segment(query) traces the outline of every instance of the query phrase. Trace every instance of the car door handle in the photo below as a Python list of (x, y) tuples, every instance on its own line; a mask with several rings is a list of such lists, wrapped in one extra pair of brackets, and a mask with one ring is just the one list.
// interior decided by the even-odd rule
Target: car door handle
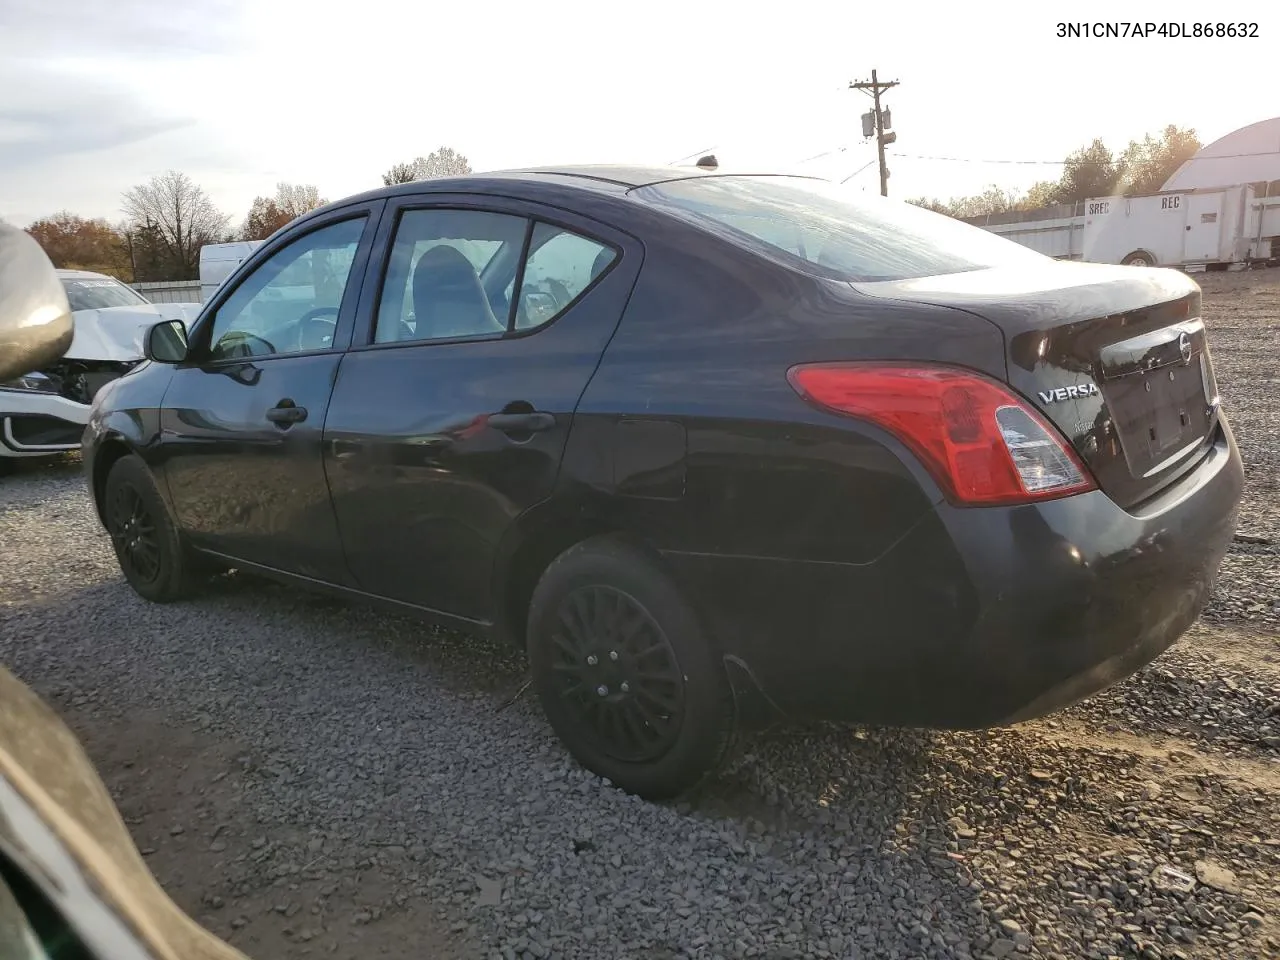
[(277, 406), (268, 410), (265, 417), (270, 421), (280, 425), (288, 425), (304, 421), (307, 417), (307, 408), (296, 406), (291, 400), (282, 400)]
[(555, 419), (553, 415), (548, 413), (535, 411), (524, 413), (499, 413), (490, 415), (487, 419), (487, 424), (496, 429), (507, 433), (539, 432), (551, 429), (555, 424)]

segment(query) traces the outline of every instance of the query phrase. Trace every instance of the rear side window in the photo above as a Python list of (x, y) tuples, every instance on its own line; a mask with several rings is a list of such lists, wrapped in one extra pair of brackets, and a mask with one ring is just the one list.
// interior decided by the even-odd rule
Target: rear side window
[(515, 215), (471, 209), (432, 208), (407, 210), (398, 222), (374, 328), (374, 343), (413, 342), (501, 336), (545, 326), (568, 310), (620, 255), (612, 248), (565, 228)]
[(903, 280), (995, 267), (1044, 262), (1047, 258), (1012, 241), (926, 209), (817, 180), (783, 176), (709, 176), (654, 184), (631, 191), (633, 197), (664, 209), (742, 245), (760, 247), (807, 271), (836, 280), (859, 282)]
[(509, 305), (494, 294), (515, 278), (528, 230), (528, 221), (521, 217), (488, 211), (449, 209), (406, 210), (397, 226), (375, 325), (375, 342), (382, 343), (502, 335), (508, 328)]
[(612, 248), (557, 226), (539, 222), (534, 229), (530, 245), (532, 252), (527, 258), (521, 286), (521, 293), (516, 303), (515, 329), (522, 330), (542, 325), (562, 312), (610, 267), (619, 254)]

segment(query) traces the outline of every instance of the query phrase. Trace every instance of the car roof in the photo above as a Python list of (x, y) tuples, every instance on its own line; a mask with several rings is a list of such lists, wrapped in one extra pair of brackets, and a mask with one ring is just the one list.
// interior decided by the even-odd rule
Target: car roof
[(405, 192), (419, 192), (426, 186), (433, 190), (445, 187), (462, 189), (494, 181), (521, 182), (533, 186), (546, 182), (572, 183), (580, 188), (615, 193), (660, 182), (713, 175), (717, 172), (700, 168), (613, 164), (568, 164), (564, 165), (548, 165), (471, 173), (459, 176), (438, 178), (394, 185), (369, 192), (369, 195), (392, 195)]
[(528, 197), (536, 196), (542, 188), (577, 190), (620, 197), (632, 189), (659, 183), (702, 178), (772, 175), (814, 179), (800, 174), (779, 174), (765, 171), (712, 169), (653, 165), (601, 164), (567, 164), (489, 171), (415, 181), (372, 189), (334, 202), (308, 215), (353, 204), (403, 195), (430, 192), (486, 192), (505, 188)]
[(293, 230), (328, 213), (351, 206), (408, 195), (431, 193), (487, 193), (534, 201), (565, 202), (571, 194), (593, 196), (606, 202), (621, 202), (628, 192), (636, 188), (668, 182), (721, 177), (772, 176), (805, 179), (823, 179), (805, 174), (755, 170), (631, 164), (564, 164), (471, 173), (457, 176), (433, 178), (379, 187), (338, 199), (308, 212), (280, 230)]
[(523, 168), (495, 172), (488, 175), (505, 178), (534, 179), (541, 177), (576, 178), (628, 189), (665, 181), (694, 178), (714, 175), (716, 171), (699, 168), (610, 164), (582, 164), (578, 165), (557, 165)]

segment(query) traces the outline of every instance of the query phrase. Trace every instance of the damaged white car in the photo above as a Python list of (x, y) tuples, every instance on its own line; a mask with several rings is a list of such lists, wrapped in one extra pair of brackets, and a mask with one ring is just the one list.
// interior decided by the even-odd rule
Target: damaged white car
[(58, 273), (74, 315), (74, 340), (62, 359), (55, 365), (0, 384), (0, 472), (16, 458), (48, 457), (63, 454), (79, 447), (93, 397), (104, 384), (119, 377), (143, 361), (143, 339), (150, 326), (162, 320), (181, 319), (188, 327), (202, 308), (200, 303), (152, 303), (123, 283), (103, 274), (61, 269)]

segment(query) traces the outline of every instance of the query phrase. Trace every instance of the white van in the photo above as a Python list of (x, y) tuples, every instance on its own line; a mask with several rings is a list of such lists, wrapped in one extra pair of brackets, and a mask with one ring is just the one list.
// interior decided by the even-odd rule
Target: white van
[(207, 244), (201, 248), (199, 273), (200, 277), (202, 302), (207, 302), (220, 286), (243, 261), (247, 259), (263, 241), (237, 241), (217, 244)]

